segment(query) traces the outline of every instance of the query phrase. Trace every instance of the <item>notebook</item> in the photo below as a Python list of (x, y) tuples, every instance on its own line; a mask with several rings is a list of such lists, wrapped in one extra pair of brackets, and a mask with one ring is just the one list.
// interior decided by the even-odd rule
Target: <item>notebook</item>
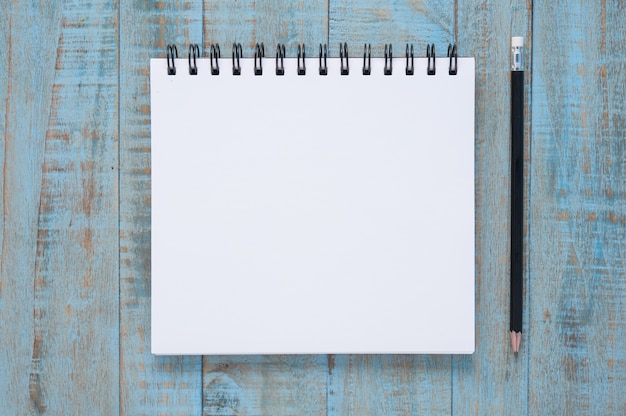
[(238, 44), (222, 54), (215, 44), (204, 58), (193, 45), (181, 59), (174, 48), (168, 48), (168, 57), (150, 60), (151, 116), (151, 287), (151, 349), (153, 354), (288, 354), (351, 353), (466, 354), (474, 352), (474, 274), (475, 270), (474, 205), (474, 111), (475, 59), (457, 56), (455, 47), (449, 56), (435, 57), (434, 46), (421, 56), (406, 45), (398, 55), (385, 45), (385, 57), (372, 57), (369, 47), (352, 54), (344, 44), (335, 49), (302, 47), (298, 56), (286, 57), (283, 45), (270, 52), (258, 44), (254, 56), (244, 57)]

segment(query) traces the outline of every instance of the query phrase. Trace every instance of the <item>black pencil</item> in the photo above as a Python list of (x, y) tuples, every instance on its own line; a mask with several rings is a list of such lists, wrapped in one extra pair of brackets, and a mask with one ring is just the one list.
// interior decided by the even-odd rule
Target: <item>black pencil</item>
[(512, 347), (515, 354), (519, 352), (522, 334), (523, 296), (523, 216), (524, 194), (524, 100), (523, 37), (514, 37), (511, 39), (512, 55), (511, 80), (511, 214), (510, 245), (510, 331)]

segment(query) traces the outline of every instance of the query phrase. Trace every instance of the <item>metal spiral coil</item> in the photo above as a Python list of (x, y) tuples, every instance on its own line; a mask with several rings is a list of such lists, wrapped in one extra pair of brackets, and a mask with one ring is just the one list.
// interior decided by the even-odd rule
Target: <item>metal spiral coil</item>
[(262, 75), (263, 71), (262, 64), (262, 59), (265, 55), (264, 49), (264, 45), (262, 42), (261, 44), (257, 43), (255, 47), (254, 60), (254, 74), (257, 75)]
[(434, 75), (436, 74), (435, 61), (435, 46), (434, 44), (430, 44), (428, 45), (427, 46), (427, 59), (428, 57), (427, 74), (430, 75)]
[(176, 75), (175, 58), (178, 58), (178, 51), (176, 45), (169, 45), (168, 43), (166, 50), (167, 61), (168, 69), (168, 75)]
[(241, 75), (241, 69), (240, 60), (243, 56), (242, 49), (242, 47), (240, 43), (233, 43), (232, 52), (233, 71), (233, 75)]
[(212, 44), (210, 48), (210, 58), (211, 74), (214, 75), (219, 75), (219, 64), (218, 59), (221, 58), (221, 54), (219, 44), (215, 43), (217, 44)]
[(322, 48), (322, 44), (320, 44), (319, 47), (319, 74), (323, 76), (324, 76), (328, 74), (327, 60), (327, 45), (325, 44), (324, 43)]
[(297, 74), (300, 75), (306, 75), (306, 68), (305, 63), (306, 53), (305, 44), (301, 44), (303, 45), (298, 45), (297, 54)]
[(198, 75), (197, 60), (200, 54), (198, 44), (190, 44), (189, 47), (188, 57), (189, 73), (191, 75)]
[(449, 75), (457, 75), (457, 71), (458, 57), (457, 48), (456, 44), (450, 44), (449, 43), (447, 56), (449, 57)]
[[(198, 60), (201, 56), (199, 45), (190, 43), (188, 53), (189, 75), (198, 75)], [(210, 61), (210, 71), (212, 75), (220, 75), (219, 59), (221, 59), (221, 52), (219, 44), (215, 43), (210, 45), (209, 57)], [(447, 50), (448, 64), (448, 74), (454, 76), (458, 74), (458, 50), (456, 44), (450, 43)], [(232, 51), (232, 61), (233, 75), (241, 75), (241, 61), (243, 57), (242, 44), (233, 42)], [(175, 60), (179, 58), (177, 46), (169, 43), (166, 48), (167, 70), (169, 75), (176, 75)], [(264, 42), (255, 44), (254, 59), (254, 75), (263, 75), (263, 68), (262, 61), (265, 56)], [(346, 42), (339, 44), (340, 75), (349, 75), (349, 59), (348, 46)], [(286, 48), (285, 44), (278, 43), (276, 51), (276, 75), (285, 75), (285, 68)], [(407, 43), (405, 49), (405, 58), (406, 62), (405, 73), (408, 77), (414, 75), (415, 71), (414, 45)], [(319, 75), (328, 75), (328, 45), (319, 43)], [(297, 75), (306, 75), (306, 44), (297, 44)], [(426, 49), (427, 67), (427, 75), (436, 75), (436, 56), (434, 44), (428, 44)], [(384, 44), (384, 75), (393, 75), (393, 59), (392, 44)], [(371, 44), (364, 43), (362, 75), (371, 75), (372, 68), (371, 63)]]
[(362, 71), (363, 75), (371, 75), (371, 45), (365, 44), (364, 43), (363, 63), (363, 67)]
[(384, 49), (384, 56), (385, 60), (384, 71), (384, 75), (392, 75), (392, 44), (385, 44)]
[(285, 49), (286, 49), (284, 44), (279, 43), (277, 46), (276, 59), (276, 75), (282, 76), (285, 72), (284, 67), (284, 59), (286, 54)]
[[(349, 75), (349, 61), (348, 48), (347, 43), (344, 42), (342, 45), (340, 42), (340, 48), (341, 70), (341, 75)], [(345, 65), (344, 67), (344, 63), (345, 61)]]
[(406, 44), (406, 65), (405, 74), (409, 76), (415, 75), (414, 74), (414, 51), (413, 44), (411, 44), (409, 49), (409, 44)]

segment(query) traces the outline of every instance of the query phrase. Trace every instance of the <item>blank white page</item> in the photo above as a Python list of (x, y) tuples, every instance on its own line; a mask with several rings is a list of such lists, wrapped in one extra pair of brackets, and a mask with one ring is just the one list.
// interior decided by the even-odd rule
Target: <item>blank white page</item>
[(350, 75), (340, 76), (340, 59), (328, 59), (328, 76), (319, 76), (317, 58), (306, 60), (307, 75), (297, 76), (296, 59), (285, 59), (285, 76), (275, 76), (275, 59), (263, 59), (263, 76), (254, 76), (252, 59), (242, 59), (242, 76), (232, 76), (232, 59), (220, 59), (221, 75), (211, 76), (209, 59), (198, 60), (198, 76), (189, 75), (187, 59), (176, 59), (177, 75), (168, 76), (166, 59), (151, 59), (152, 195), (152, 353), (161, 354), (468, 353), (474, 351), (474, 59), (458, 58), (458, 76), (448, 75), (446, 58), (436, 59), (437, 75), (426, 76), (426, 58), (415, 59), (415, 76), (404, 75), (405, 58), (393, 58), (393, 76), (383, 76), (384, 59), (372, 59), (372, 76), (361, 75), (362, 59), (350, 59)]

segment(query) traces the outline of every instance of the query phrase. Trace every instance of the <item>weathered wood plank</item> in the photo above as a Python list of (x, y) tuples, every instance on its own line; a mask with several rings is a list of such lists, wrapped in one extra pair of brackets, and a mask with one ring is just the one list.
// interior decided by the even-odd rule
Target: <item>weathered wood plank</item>
[(204, 361), (204, 387), (203, 410), (205, 416), (240, 415), (297, 415), (301, 414), (322, 416), (326, 414), (326, 389), (327, 361), (324, 355), (305, 355), (287, 356), (273, 355), (269, 356), (205, 356)]
[[(212, 357), (206, 356), (203, 365), (204, 382), (203, 403), (203, 415), (277, 415), (300, 414), (323, 415), (326, 411), (327, 360), (325, 356), (286, 356)], [(305, 1), (301, 0), (296, 2), (277, 0), (231, 2), (223, 0), (204, 0), (204, 49), (209, 50), (211, 43), (220, 43), (223, 55), (229, 56), (232, 42), (241, 42), (245, 57), (252, 55), (256, 42), (264, 42), (267, 57), (274, 56), (277, 42), (285, 43), (288, 56), (295, 56), (298, 43), (306, 43), (308, 53), (315, 51), (318, 45), (327, 41), (328, 8), (326, 0)]]
[[(328, 414), (335, 415), (352, 414), (450, 414), (451, 398), (450, 357), (422, 356), (381, 355), (358, 356), (339, 355), (329, 357)], [(396, 55), (404, 55), (405, 43), (413, 43), (417, 56), (425, 56), (426, 44), (435, 43), (439, 51), (443, 51), (454, 38), (454, 2), (415, 1), (407, 2), (372, 1), (365, 5), (343, 0), (330, 2), (329, 41), (331, 55), (338, 56), (338, 46), (340, 42), (348, 42), (351, 56), (361, 54), (364, 42), (372, 45), (372, 55), (383, 56), (385, 43), (392, 43)]]
[[(34, 352), (34, 294), (39, 210), (46, 131), (52, 98), (56, 50), (60, 29), (60, 7), (43, 8), (16, 2), (4, 6), (0, 18), (0, 64), (3, 69), (0, 79), (0, 160), (2, 175), (0, 186), (2, 213), (0, 224), (0, 399), (3, 414), (20, 414), (37, 410), (36, 401), (40, 400), (42, 393), (36, 389), (41, 378), (47, 379), (51, 374), (44, 374), (43, 368), (32, 369)], [(50, 363), (52, 357), (47, 354), (44, 362)]]
[[(0, 17), (0, 148), (2, 219), (0, 223), (0, 393), (1, 413), (98, 414), (324, 414), (328, 399), (328, 414), (446, 414), (562, 414), (625, 414), (626, 406), (625, 292), (626, 197), (625, 110), (624, 11), (620, 2), (535, 2), (534, 32), (530, 34), (530, 2), (509, 3), (457, 1), (458, 18), (455, 23), (453, 3), (376, 1), (357, 7), (345, 1), (322, 3), (271, 1), (249, 2), (204, 1), (204, 15), (195, 2), (179, 0), (140, 2), (121, 1), (121, 28), (117, 42), (117, 2), (104, 1), (34, 4), (7, 2)], [(477, 57), (476, 165), (477, 173), (477, 350), (473, 357), (442, 357), (424, 356), (332, 356), (206, 357), (202, 370), (200, 357), (154, 357), (149, 354), (150, 256), (150, 129), (148, 57), (163, 56), (165, 43), (176, 42), (184, 55), (189, 41), (201, 44), (242, 42), (248, 57), (258, 39), (272, 54), (276, 42), (286, 42), (290, 56), (300, 41), (312, 46), (328, 40), (333, 56), (340, 41), (348, 41), (352, 55), (367, 41), (380, 56), (383, 44), (413, 42), (422, 56), (426, 43), (436, 42), (439, 54), (457, 32), (460, 53)], [(509, 139), (508, 100), (508, 41), (512, 34), (523, 34), (533, 47), (532, 102), (532, 145), (528, 139), (530, 186), (528, 194), (526, 331), (520, 356), (514, 360), (508, 344), (508, 199)], [(120, 165), (119, 189), (120, 310), (117, 306), (117, 169)], [(118, 336), (120, 344), (120, 393), (118, 397)]]
[(447, 355), (436, 356), (412, 355), (338, 355), (329, 357), (328, 415), (368, 414), (377, 415), (394, 415), (449, 414), (451, 410), (451, 378), (450, 365), (451, 357)]
[(429, 0), (396, 1), (376, 0), (363, 4), (347, 0), (330, 1), (329, 14), (329, 53), (333, 56), (339, 56), (339, 43), (348, 42), (350, 56), (362, 56), (364, 43), (371, 44), (372, 56), (384, 56), (384, 44), (393, 43), (394, 56), (404, 56), (406, 43), (414, 44), (415, 56), (425, 56), (427, 44), (434, 43), (439, 54), (445, 54), (448, 44), (454, 41), (455, 4), (453, 0), (439, 1)]
[(3, 401), (3, 410), (11, 414), (115, 414), (118, 410), (118, 315), (117, 104), (117, 2), (95, 1), (87, 5), (76, 0), (52, 6), (11, 4), (9, 13), (8, 66), (4, 144), (2, 283), (2, 302), (3, 342), (3, 362), (10, 348), (8, 387), (9, 400)]
[(121, 400), (120, 413), (124, 415), (188, 415), (201, 413), (201, 357), (155, 357), (150, 352), (150, 114), (149, 58), (165, 56), (165, 46), (170, 43), (177, 44), (181, 57), (186, 55), (189, 43), (202, 43), (202, 3), (179, 0), (172, 0), (153, 2), (141, 2), (122, 0), (120, 12), (121, 19), (120, 34), (120, 247), (120, 372)]
[[(458, 4), (458, 45), (460, 54), (475, 56), (477, 80), (476, 97), (476, 289), (476, 350), (473, 356), (453, 358), (453, 413), (458, 414), (525, 414), (527, 410), (527, 369), (528, 359), (527, 333), (522, 342), (521, 352), (517, 358), (513, 355), (509, 339), (510, 198), (510, 36), (525, 36), (527, 51), (532, 50), (530, 32), (532, 16), (531, 5), (524, 1), (505, 3), (490, 0), (477, 6), (476, 2), (461, 0)], [(527, 95), (525, 110), (526, 120), (530, 120), (529, 101), (530, 71), (530, 57), (528, 53), (525, 80)], [(525, 146), (526, 168), (527, 173), (530, 141), (526, 139)], [(527, 121), (526, 138), (531, 127)], [(526, 190), (525, 206), (529, 204)]]
[(270, 57), (275, 56), (277, 43), (285, 43), (287, 56), (296, 56), (298, 44), (303, 43), (307, 45), (307, 52), (311, 54), (317, 51), (318, 45), (327, 41), (328, 5), (326, 0), (300, 0), (296, 1), (274, 0), (265, 0), (261, 1), (247, 0), (236, 2), (225, 0), (204, 0), (204, 45), (206, 52), (210, 47), (211, 43), (219, 43), (222, 49), (222, 56), (230, 56), (233, 42), (238, 42), (242, 44), (244, 56), (252, 56), (257, 42), (264, 42), (266, 55)]
[(626, 337), (626, 178), (626, 61), (625, 9), (622, 2), (559, 2), (537, 1), (534, 6), (534, 50), (533, 123), (530, 249), (531, 349), (529, 398), (531, 414), (626, 414), (626, 349), (623, 342)]
[(37, 245), (37, 261), (34, 288), (34, 312), (35, 322), (31, 386), (31, 397), (38, 411), (45, 410), (51, 414), (115, 414), (119, 407), (119, 327), (118, 304), (119, 289), (118, 270), (118, 174), (117, 130), (118, 124), (117, 97), (117, 1), (94, 1), (88, 4), (78, 1), (70, 1), (63, 4), (52, 98), (46, 135)]

